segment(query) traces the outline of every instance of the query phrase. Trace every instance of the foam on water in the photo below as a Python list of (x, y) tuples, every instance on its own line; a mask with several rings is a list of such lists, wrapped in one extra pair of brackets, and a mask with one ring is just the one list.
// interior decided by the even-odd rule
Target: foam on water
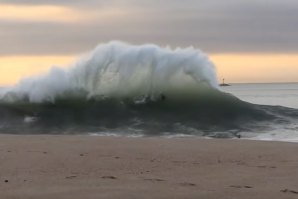
[(64, 95), (69, 92), (79, 90), (86, 92), (87, 97), (102, 96), (121, 98), (141, 96), (147, 96), (151, 98), (155, 98), (162, 93), (166, 92), (170, 93), (172, 89), (176, 93), (178, 89), (191, 93), (197, 91), (197, 84), (204, 84), (210, 87), (214, 88), (218, 87), (216, 76), (215, 67), (205, 54), (199, 50), (191, 47), (183, 49), (179, 48), (176, 49), (164, 48), (152, 44), (137, 46), (119, 42), (111, 42), (106, 44), (102, 44), (98, 46), (91, 52), (87, 54), (71, 65), (68, 69), (64, 69), (57, 67), (52, 67), (47, 74), (32, 77), (21, 80), (17, 85), (1, 91), (0, 95), (0, 99), (4, 100), (13, 101), (27, 99), (31, 102), (39, 102), (49, 101), (54, 102), (56, 98)]
[(298, 142), (298, 126), (297, 122), (292, 121), (294, 122), (289, 124), (285, 127), (284, 125), (272, 125), (272, 129), (269, 131), (265, 131), (252, 134), (250, 133), (242, 133), (249, 139), (256, 140), (271, 141), (275, 141), (294, 142)]

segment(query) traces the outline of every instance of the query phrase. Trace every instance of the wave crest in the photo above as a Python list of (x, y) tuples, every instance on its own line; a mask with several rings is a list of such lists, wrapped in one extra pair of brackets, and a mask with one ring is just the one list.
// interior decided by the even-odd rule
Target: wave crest
[(47, 74), (28, 78), (21, 80), (16, 86), (3, 90), (0, 96), (1, 100), (12, 101), (27, 100), (38, 103), (47, 101), (54, 102), (57, 97), (61, 97), (67, 93), (79, 90), (86, 92), (86, 98), (91, 98), (95, 96), (106, 96), (116, 98), (128, 98), (142, 96), (146, 96), (152, 99), (156, 98), (162, 94), (166, 94), (172, 96), (191, 95), (200, 92), (200, 87), (217, 88), (218, 86), (215, 69), (213, 64), (204, 53), (197, 49), (191, 47), (183, 49), (179, 48), (174, 49), (164, 48), (151, 44), (137, 46), (128, 44), (121, 42), (110, 42), (110, 43), (98, 45), (93, 51), (87, 54), (74, 63), (69, 68), (65, 69), (57, 67), (52, 67)]

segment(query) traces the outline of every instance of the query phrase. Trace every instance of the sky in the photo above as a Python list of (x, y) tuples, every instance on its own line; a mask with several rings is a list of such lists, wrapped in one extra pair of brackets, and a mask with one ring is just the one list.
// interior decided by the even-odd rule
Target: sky
[(165, 0), (36, 0), (0, 0), (0, 85), (13, 84), (23, 77), (44, 72), (53, 65), (60, 65), (65, 67), (83, 53), (92, 50), (97, 44), (108, 42), (112, 40), (119, 40), (134, 44), (154, 43), (162, 46), (181, 47), (193, 46), (202, 50), (209, 55), (211, 60), (217, 65), (218, 79), (224, 78), (229, 82), (298, 82), (298, 0)]

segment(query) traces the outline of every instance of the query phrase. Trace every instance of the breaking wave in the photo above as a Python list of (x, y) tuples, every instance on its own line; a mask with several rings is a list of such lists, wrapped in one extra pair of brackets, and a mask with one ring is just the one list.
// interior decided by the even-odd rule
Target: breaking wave
[(54, 67), (46, 74), (21, 80), (19, 84), (1, 93), (1, 99), (8, 101), (28, 100), (30, 102), (54, 102), (57, 97), (62, 97), (70, 92), (76, 92), (79, 90), (86, 92), (88, 98), (99, 96), (105, 96), (113, 98), (129, 98), (141, 96), (146, 96), (151, 98), (155, 98), (162, 93), (174, 94), (179, 90), (191, 94), (198, 92), (197, 85), (205, 85), (211, 88), (217, 88), (216, 72), (212, 63), (205, 54), (198, 50), (193, 48), (179, 49), (172, 50), (168, 48), (161, 48), (155, 45), (150, 45), (134, 46), (119, 42), (111, 42), (111, 43), (100, 45), (90, 53), (84, 56), (67, 69), (63, 69), (58, 67)]
[(277, 123), (283, 125), (288, 124), (292, 118), (298, 118), (298, 111), (290, 108), (255, 105), (242, 101), (231, 95), (220, 91), (216, 78), (216, 71), (213, 64), (203, 52), (193, 48), (179, 49), (162, 48), (156, 45), (147, 45), (135, 46), (120, 42), (112, 42), (100, 45), (67, 68), (52, 67), (47, 74), (23, 79), (17, 85), (0, 90), (0, 133), (55, 133), (59, 134), (66, 133), (105, 133), (149, 135), (170, 135), (181, 134), (222, 137), (229, 137), (238, 136), (242, 132), (255, 132), (270, 128), (270, 124)]

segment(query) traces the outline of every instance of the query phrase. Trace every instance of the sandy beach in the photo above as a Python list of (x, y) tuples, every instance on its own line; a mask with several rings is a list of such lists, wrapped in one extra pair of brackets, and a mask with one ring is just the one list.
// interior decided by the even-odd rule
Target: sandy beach
[(298, 144), (292, 143), (254, 141), (242, 140), (224, 140), (189, 138), (134, 138), (83, 136), (22, 136), (0, 135), (0, 198), (7, 199), (19, 198), (26, 199), (47, 199), (51, 198), (60, 199), (78, 199), (119, 198), (123, 199), (142, 198), (148, 199), (157, 198), (167, 198), (171, 199), (178, 198), (238, 199), (265, 198), (275, 199), (288, 198), (298, 198)]

